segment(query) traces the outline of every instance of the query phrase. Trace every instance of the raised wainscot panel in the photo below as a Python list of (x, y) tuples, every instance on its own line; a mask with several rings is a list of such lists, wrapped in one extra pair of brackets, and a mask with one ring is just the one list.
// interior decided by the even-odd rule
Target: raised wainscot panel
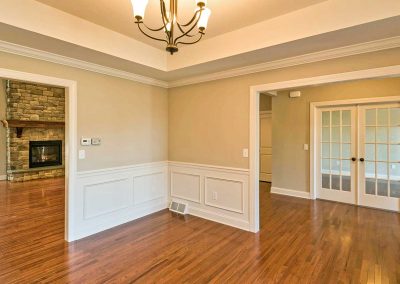
[(171, 196), (173, 197), (182, 199), (198, 203), (202, 202), (201, 201), (201, 175), (192, 174), (181, 172), (171, 171)]
[(123, 179), (113, 180), (89, 184), (84, 186), (84, 218), (88, 219), (92, 218), (106, 214), (129, 207), (131, 204), (132, 197), (131, 196), (131, 188), (132, 188), (129, 177)]
[(134, 182), (133, 180), (134, 186), (133, 185), (134, 193), (134, 197), (133, 197), (135, 205), (139, 205), (150, 201), (162, 198), (166, 198), (165, 176), (164, 172), (158, 172), (156, 173), (152, 173), (134, 176)]
[(205, 177), (205, 203), (206, 205), (230, 211), (238, 213), (243, 213), (244, 209), (244, 185), (243, 181), (226, 179), (213, 177)]

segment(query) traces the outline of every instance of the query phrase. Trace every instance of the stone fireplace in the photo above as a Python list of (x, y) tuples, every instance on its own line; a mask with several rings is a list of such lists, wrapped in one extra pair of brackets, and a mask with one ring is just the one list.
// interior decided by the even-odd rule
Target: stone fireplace
[(10, 181), (25, 181), (44, 178), (56, 177), (64, 175), (65, 135), (64, 125), (65, 115), (65, 92), (63, 88), (15, 81), (9, 81), (6, 94), (7, 102), (5, 127), (7, 127), (7, 179)]

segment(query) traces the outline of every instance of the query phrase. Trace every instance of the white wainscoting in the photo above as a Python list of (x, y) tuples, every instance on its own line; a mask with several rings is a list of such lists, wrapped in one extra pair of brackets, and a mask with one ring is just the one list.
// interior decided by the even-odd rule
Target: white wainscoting
[(145, 164), (83, 172), (78, 172), (77, 179), (77, 184), (75, 194), (73, 240), (79, 239), (150, 214), (159, 211), (168, 207), (168, 162), (158, 162)]
[(184, 163), (180, 162), (169, 162), (170, 189), (170, 199), (183, 202), (189, 204), (189, 214), (221, 223), (245, 230), (250, 230), (249, 223), (249, 170), (208, 165)]

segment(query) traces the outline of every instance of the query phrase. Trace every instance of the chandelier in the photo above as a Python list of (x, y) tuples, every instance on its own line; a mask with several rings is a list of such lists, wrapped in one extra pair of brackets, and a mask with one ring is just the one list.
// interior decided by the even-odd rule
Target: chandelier
[[(179, 23), (177, 14), (178, 0), (169, 0), (169, 11), (166, 7), (166, 0), (160, 0), (160, 5), (162, 24), (161, 28), (151, 28), (146, 25), (143, 20), (148, 0), (131, 0), (132, 3), (134, 16), (136, 20), (135, 22), (142, 33), (153, 40), (164, 42), (166, 43), (166, 50), (172, 54), (178, 51), (178, 45), (187, 45), (194, 44), (200, 41), (204, 34), (207, 27), (208, 20), (211, 12), (206, 6), (207, 2), (206, 0), (195, 0), (197, 6), (191, 19), (187, 23), (183, 24)], [(159, 32), (163, 30), (164, 36), (157, 36), (153, 34)]]

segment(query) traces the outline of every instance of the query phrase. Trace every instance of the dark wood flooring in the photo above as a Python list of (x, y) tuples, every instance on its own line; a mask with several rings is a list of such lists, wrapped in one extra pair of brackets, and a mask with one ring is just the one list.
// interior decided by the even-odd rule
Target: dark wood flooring
[(261, 182), (261, 233), (254, 234), (191, 216), (185, 218), (176, 216), (165, 210), (73, 243), (68, 244), (63, 240), (64, 212), (64, 200), (63, 179), (48, 180), (11, 184), (0, 181), (0, 283), (217, 283), (400, 283), (400, 214), (323, 201), (313, 201), (268, 194), (268, 184)]

